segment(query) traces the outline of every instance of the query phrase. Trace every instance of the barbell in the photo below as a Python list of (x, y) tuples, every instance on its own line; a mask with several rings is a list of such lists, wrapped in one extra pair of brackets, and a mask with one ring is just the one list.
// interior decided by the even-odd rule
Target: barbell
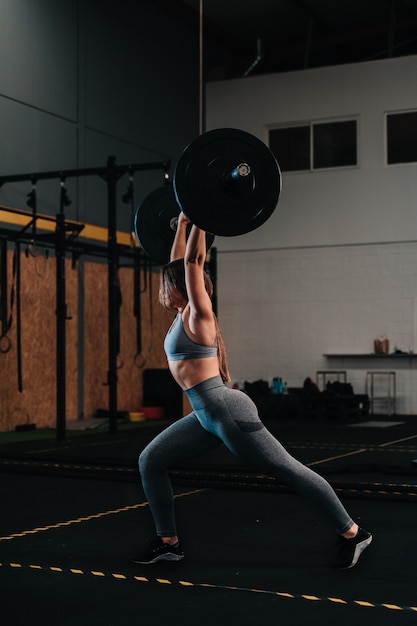
[(167, 264), (175, 233), (175, 225), (181, 209), (191, 222), (206, 232), (207, 250), (211, 247), (215, 236), (237, 236), (256, 229), (269, 219), (278, 204), (282, 182), (280, 168), (272, 152), (260, 139), (244, 131), (231, 128), (224, 128), (206, 132), (190, 143), (181, 154), (174, 169), (173, 184), (159, 188), (148, 195), (136, 211), (134, 222), (135, 233), (139, 243), (147, 255), (159, 264)]

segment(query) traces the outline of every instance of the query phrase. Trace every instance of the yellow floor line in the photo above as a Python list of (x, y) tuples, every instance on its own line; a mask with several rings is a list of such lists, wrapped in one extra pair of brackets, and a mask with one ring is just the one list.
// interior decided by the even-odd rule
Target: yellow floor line
[(160, 585), (178, 585), (186, 589), (199, 588), (236, 592), (252, 593), (270, 595), (290, 600), (299, 600), (317, 603), (317, 602), (337, 604), (342, 607), (352, 605), (367, 609), (383, 609), (391, 611), (417, 613), (417, 606), (410, 606), (387, 602), (378, 603), (360, 599), (348, 600), (344, 598), (321, 596), (310, 594), (297, 594), (284, 591), (246, 587), (241, 587), (234, 585), (220, 585), (215, 583), (201, 582), (196, 582), (181, 580), (172, 580), (164, 578), (160, 578), (152, 579), (144, 576), (136, 575), (133, 576), (119, 572), (109, 573), (98, 570), (93, 570), (77, 568), (71, 568), (67, 570), (57, 566), (43, 566), (36, 564), (25, 565), (20, 563), (6, 563), (0, 562), (0, 567), (9, 567), (13, 569), (29, 569), (33, 571), (42, 571), (53, 572), (59, 574), (67, 574), (92, 576), (96, 578), (104, 578), (128, 582), (136, 582)]
[(399, 443), (406, 441), (412, 440), (417, 438), (417, 434), (415, 435), (388, 442), (382, 444), (378, 444), (380, 448)]
[(361, 449), (337, 455), (306, 464), (306, 465), (310, 467), (311, 466), (317, 465), (331, 461), (362, 453), (367, 451), (366, 447)]
[[(363, 447), (349, 452), (348, 452), (333, 456), (306, 464), (310, 467), (311, 466), (317, 465), (343, 458), (359, 454), (370, 451), (370, 447)], [(372, 446), (372, 449), (375, 451), (382, 448), (406, 441), (412, 440), (417, 438), (417, 434), (412, 436), (406, 437), (399, 439)], [(308, 444), (304, 447), (308, 448)]]
[[(35, 534), (46, 531), (57, 529), (75, 524), (82, 523), (125, 512), (148, 506), (148, 502), (144, 501), (133, 505), (128, 505), (120, 508), (97, 513), (82, 517), (60, 522), (42, 527), (38, 527), (33, 529), (29, 529), (18, 533), (14, 533), (10, 535), (0, 537), (0, 542)], [(193, 495), (206, 491), (206, 489), (197, 489), (194, 490), (175, 495), (174, 498), (176, 499)]]

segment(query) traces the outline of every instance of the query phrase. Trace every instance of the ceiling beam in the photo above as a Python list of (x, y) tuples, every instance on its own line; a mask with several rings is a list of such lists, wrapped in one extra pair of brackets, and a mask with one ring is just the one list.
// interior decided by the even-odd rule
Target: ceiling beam
[[(385, 50), (388, 54), (389, 44), (389, 29), (390, 25), (387, 21), (376, 25), (364, 28), (351, 30), (347, 32), (339, 32), (317, 37), (312, 39), (312, 46), (315, 51), (324, 51), (338, 48), (340, 49), (347, 45), (358, 44), (363, 41), (368, 41), (385, 35), (387, 44), (381, 55)], [(302, 54), (305, 52), (305, 44), (304, 40), (298, 40), (281, 46), (279, 43), (269, 50), (267, 62), (269, 66), (279, 65), (285, 57), (287, 59), (296, 57), (303, 58)], [(396, 17), (395, 35), (410, 33), (417, 41), (417, 16), (405, 19)], [(393, 37), (393, 48), (395, 48), (395, 41)], [(396, 43), (397, 47), (401, 42), (397, 41)], [(329, 65), (332, 59), (329, 56)]]

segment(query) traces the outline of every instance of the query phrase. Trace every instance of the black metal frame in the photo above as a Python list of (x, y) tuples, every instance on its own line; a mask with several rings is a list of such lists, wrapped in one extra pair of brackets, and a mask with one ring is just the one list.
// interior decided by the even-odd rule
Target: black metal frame
[[(46, 247), (53, 247), (56, 252), (56, 361), (57, 441), (65, 441), (66, 431), (66, 417), (65, 410), (66, 400), (65, 377), (66, 346), (65, 327), (67, 316), (65, 297), (65, 251), (72, 251), (74, 259), (83, 254), (107, 257), (108, 271), (108, 367), (107, 381), (109, 394), (109, 432), (114, 435), (117, 431), (117, 339), (118, 335), (117, 298), (117, 273), (120, 255), (135, 260), (134, 251), (130, 247), (118, 245), (116, 237), (116, 189), (119, 178), (128, 172), (132, 174), (137, 171), (155, 170), (160, 169), (167, 173), (171, 166), (170, 161), (123, 165), (117, 165), (115, 157), (109, 155), (106, 167), (64, 170), (13, 175), (0, 177), (0, 187), (5, 183), (31, 181), (34, 185), (38, 180), (59, 179), (61, 182), (70, 177), (99, 176), (107, 182), (108, 207), (108, 238), (106, 247), (75, 241), (84, 226), (65, 219), (62, 201), (60, 212), (56, 217), (44, 218), (56, 222), (55, 233), (50, 234), (36, 235), (36, 242)], [(30, 227), (36, 229), (36, 201), (32, 219), (22, 230), (0, 228), (0, 236), (16, 243), (33, 241), (33, 232), (27, 232)], [(20, 211), (4, 208), (17, 213)]]

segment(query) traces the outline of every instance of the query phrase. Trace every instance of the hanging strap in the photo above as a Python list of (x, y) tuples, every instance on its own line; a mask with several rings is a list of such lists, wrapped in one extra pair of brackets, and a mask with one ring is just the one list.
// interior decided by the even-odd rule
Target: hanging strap
[(13, 261), (13, 277), (10, 298), (10, 310), (8, 304), (8, 275), (7, 240), (3, 239), (1, 241), (0, 264), (0, 310), (1, 324), (0, 347), (0, 353), (8, 353), (11, 348), (11, 341), (8, 334), (12, 325), (12, 314), (14, 302), (16, 267), (16, 249), (15, 251)]
[(117, 369), (121, 369), (123, 366), (123, 360), (121, 354), (121, 336), (120, 332), (121, 326), (121, 315), (120, 317), (122, 302), (122, 294), (120, 281), (119, 274), (119, 268), (116, 271), (114, 287), (115, 286), (116, 307), (115, 316), (116, 347), (117, 361)]
[(141, 295), (142, 291), (141, 262), (141, 249), (135, 246), (134, 251), (134, 273), (133, 296), (133, 312), (136, 322), (136, 353), (134, 359), (135, 365), (139, 368), (143, 368), (145, 364), (146, 360), (142, 350), (142, 341), (141, 322), (142, 318), (141, 311)]
[(150, 334), (151, 332), (149, 347), (149, 352), (151, 352), (153, 345), (153, 292), (152, 269), (152, 263), (150, 259), (147, 260), (148, 269), (149, 291), (149, 303), (150, 325)]
[(15, 242), (15, 255), (14, 266), (16, 273), (16, 332), (17, 354), (17, 371), (18, 391), (23, 392), (22, 367), (22, 357), (21, 334), (21, 300), (20, 295), (21, 291), (20, 274), (20, 242)]

